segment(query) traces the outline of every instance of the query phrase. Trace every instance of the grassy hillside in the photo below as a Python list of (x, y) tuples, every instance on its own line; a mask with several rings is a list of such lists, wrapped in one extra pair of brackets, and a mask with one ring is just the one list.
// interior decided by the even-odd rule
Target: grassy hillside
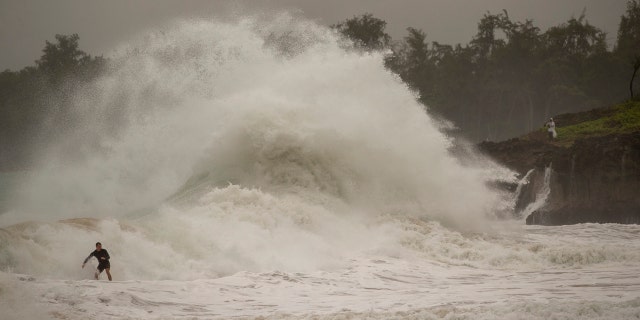
[[(615, 106), (578, 113), (570, 114), (565, 114), (554, 117), (556, 124), (556, 129), (558, 136), (553, 142), (553, 144), (567, 147), (572, 145), (575, 140), (584, 138), (628, 133), (640, 131), (640, 101), (630, 101)], [(539, 130), (527, 135), (522, 139), (529, 140), (547, 140), (546, 127)]]

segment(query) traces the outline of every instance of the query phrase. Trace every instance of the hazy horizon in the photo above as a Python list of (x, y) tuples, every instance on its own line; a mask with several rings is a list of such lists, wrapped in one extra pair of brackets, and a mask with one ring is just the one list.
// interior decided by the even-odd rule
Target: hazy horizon
[(530, 19), (542, 30), (565, 22), (572, 17), (579, 17), (586, 8), (586, 19), (592, 24), (608, 33), (608, 43), (611, 47), (615, 41), (619, 20), (625, 9), (627, 0), (600, 1), (596, 0), (567, 0), (559, 3), (549, 0), (524, 0), (520, 1), (490, 0), (479, 2), (436, 0), (408, 0), (395, 2), (378, 0), (326, 1), (321, 2), (285, 0), (192, 1), (185, 3), (166, 0), (128, 2), (122, 0), (105, 2), (73, 0), (51, 2), (42, 0), (30, 1), (1, 0), (0, 5), (0, 41), (5, 45), (0, 52), (0, 70), (10, 69), (15, 71), (33, 64), (41, 55), (46, 41), (54, 41), (55, 34), (70, 34), (77, 33), (80, 37), (80, 48), (91, 55), (104, 55), (108, 57), (113, 48), (130, 37), (153, 28), (162, 28), (176, 19), (193, 18), (229, 18), (247, 14), (279, 12), (285, 10), (325, 25), (330, 25), (364, 13), (370, 13), (387, 22), (387, 32), (396, 40), (400, 40), (406, 33), (407, 26), (421, 29), (427, 33), (427, 40), (449, 44), (468, 43), (476, 32), (477, 23), (486, 12), (497, 13), (505, 9), (515, 22)]

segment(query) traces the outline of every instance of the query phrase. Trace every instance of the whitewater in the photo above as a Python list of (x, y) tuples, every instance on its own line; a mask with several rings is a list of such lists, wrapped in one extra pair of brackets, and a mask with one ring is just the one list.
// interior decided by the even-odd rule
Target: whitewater
[[(79, 88), (69, 100), (72, 110), (65, 132), (51, 146), (38, 151), (38, 166), (28, 172), (0, 175), (0, 318), (6, 319), (636, 319), (640, 318), (640, 227), (635, 225), (589, 224), (556, 227), (528, 226), (514, 213), (515, 195), (495, 187), (496, 182), (519, 183), (515, 174), (472, 151), (451, 152), (463, 143), (443, 133), (450, 124), (429, 115), (406, 84), (384, 67), (384, 52), (362, 52), (327, 28), (287, 14), (227, 20), (186, 20), (136, 36), (115, 50), (103, 75)], [(113, 281), (92, 279), (97, 260), (81, 268), (82, 262), (99, 240), (110, 253)]]

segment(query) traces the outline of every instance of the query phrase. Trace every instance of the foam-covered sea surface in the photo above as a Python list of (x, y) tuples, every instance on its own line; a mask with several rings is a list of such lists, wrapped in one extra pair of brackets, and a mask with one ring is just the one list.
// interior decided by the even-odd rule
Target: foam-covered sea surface
[[(383, 53), (366, 53), (353, 49), (330, 30), (303, 19), (283, 14), (225, 21), (188, 20), (135, 37), (115, 50), (104, 75), (78, 89), (72, 100), (73, 122), (56, 143), (38, 153), (38, 167), (20, 174), (1, 174), (2, 208), (0, 215), (0, 308), (3, 319), (551, 319), (636, 319), (640, 317), (640, 227), (634, 225), (594, 224), (554, 227), (529, 226), (512, 217), (513, 196), (491, 187), (495, 181), (517, 182), (515, 174), (468, 150), (454, 157), (449, 150), (459, 142), (441, 133), (448, 124), (429, 116), (406, 85), (384, 68)], [(80, 267), (98, 240), (110, 252), (113, 281), (92, 279), (97, 260)]]

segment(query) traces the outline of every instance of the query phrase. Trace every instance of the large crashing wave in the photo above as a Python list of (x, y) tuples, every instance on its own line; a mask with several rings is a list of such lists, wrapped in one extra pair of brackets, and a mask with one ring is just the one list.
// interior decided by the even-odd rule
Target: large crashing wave
[[(23, 245), (44, 248), (42, 256), (73, 268), (76, 263), (61, 262), (45, 254), (52, 240), (72, 251), (87, 251), (96, 236), (132, 267), (127, 272), (129, 277), (184, 278), (267, 268), (313, 268), (337, 262), (346, 253), (391, 250), (396, 236), (379, 223), (389, 217), (434, 221), (456, 229), (479, 228), (492, 218), (500, 201), (499, 195), (486, 187), (487, 170), (461, 165), (447, 150), (451, 143), (403, 83), (383, 66), (383, 54), (347, 51), (339, 38), (326, 28), (283, 15), (270, 20), (246, 19), (236, 23), (188, 21), (143, 37), (119, 49), (104, 76), (80, 90), (73, 100), (77, 123), (61, 141), (42, 153), (42, 167), (25, 183), (12, 211), (0, 216), (2, 226), (29, 220), (40, 221), (19, 232), (35, 235), (41, 227), (51, 232)], [(25, 267), (37, 257), (23, 258), (5, 249), (0, 262), (28, 272), (41, 272), (38, 267)], [(84, 217), (107, 219), (91, 223), (47, 223), (41, 222)], [(0, 238), (5, 244), (13, 242), (11, 234)], [(148, 263), (155, 267), (152, 276), (145, 267)]]

